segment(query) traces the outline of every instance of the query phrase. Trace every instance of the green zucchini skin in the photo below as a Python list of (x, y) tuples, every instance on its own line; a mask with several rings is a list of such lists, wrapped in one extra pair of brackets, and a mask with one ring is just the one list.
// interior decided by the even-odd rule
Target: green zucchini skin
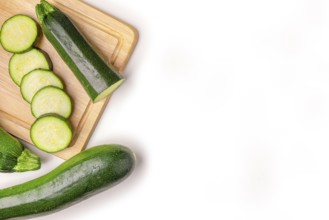
[(36, 179), (29, 181), (25, 183), (8, 188), (0, 190), (0, 220), (4, 219), (33, 217), (48, 214), (66, 208), (95, 194), (107, 189), (123, 180), (133, 171), (135, 164), (135, 155), (131, 150), (121, 145), (103, 145), (91, 148), (80, 153), (66, 161), (49, 173)]
[(83, 86), (87, 93), (94, 102), (98, 101), (97, 98), (100, 94), (108, 89), (115, 84), (123, 80), (122, 76), (115, 70), (113, 66), (105, 61), (93, 48), (90, 44), (67, 16), (58, 9), (47, 2), (43, 0), (36, 7), (36, 13), (44, 34), (46, 37), (69, 67)]
[[(36, 170), (41, 167), (41, 161), (39, 157), (24, 147), (18, 139), (8, 133), (7, 131), (0, 127), (0, 172), (23, 172), (27, 171)], [(1, 198), (1, 193), (0, 196)]]
[(12, 172), (17, 162), (18, 157), (23, 153), (24, 148), (20, 142), (14, 137), (7, 132), (7, 131), (0, 127), (0, 172)]

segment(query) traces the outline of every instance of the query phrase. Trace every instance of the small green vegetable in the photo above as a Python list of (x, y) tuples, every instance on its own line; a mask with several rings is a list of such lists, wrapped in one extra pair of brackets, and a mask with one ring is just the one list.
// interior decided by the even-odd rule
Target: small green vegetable
[(39, 169), (41, 165), (40, 158), (27, 149), (25, 149), (19, 141), (2, 128), (0, 128), (0, 172), (21, 172)]
[(133, 170), (135, 163), (135, 154), (129, 149), (120, 145), (101, 145), (84, 151), (66, 161), (49, 173), (31, 181), (15, 186), (0, 190), (0, 220), (8, 219), (18, 217), (25, 217), (38, 216), (61, 210), (67, 207), (105, 190), (125, 179)]

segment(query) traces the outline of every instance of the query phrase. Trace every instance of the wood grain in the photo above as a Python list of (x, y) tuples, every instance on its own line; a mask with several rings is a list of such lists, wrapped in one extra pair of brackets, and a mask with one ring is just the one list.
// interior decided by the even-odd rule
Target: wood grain
[[(68, 15), (95, 48), (111, 63), (122, 73), (135, 47), (137, 40), (137, 33), (135, 29), (129, 25), (88, 5), (80, 0), (48, 0)], [(37, 47), (45, 51), (49, 56), (52, 61), (54, 71), (64, 82), (66, 90), (73, 100), (74, 104), (74, 109), (70, 121), (74, 129), (74, 138), (70, 147), (54, 155), (64, 159), (68, 159), (83, 150), (89, 139), (109, 100), (109, 98), (103, 100), (95, 104), (90, 101), (89, 97), (71, 71), (63, 61), (52, 46), (45, 37), (42, 37)], [(30, 105), (22, 99), (20, 92), (19, 87), (14, 84), (8, 73), (8, 64), (9, 60), (12, 55), (0, 48), (0, 126), (15, 136), (31, 144), (29, 132), (30, 127), (35, 120), (31, 113)], [(0, 24), (10, 17), (16, 14), (23, 14), (31, 16), (36, 20), (35, 6), (40, 0), (31, 0), (27, 1), (15, 0), (3, 1), (0, 5)]]

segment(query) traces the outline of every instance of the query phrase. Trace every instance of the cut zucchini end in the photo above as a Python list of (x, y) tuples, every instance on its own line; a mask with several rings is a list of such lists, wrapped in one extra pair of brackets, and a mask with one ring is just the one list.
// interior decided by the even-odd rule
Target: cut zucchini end
[(120, 87), (120, 86), (125, 80), (126, 79), (121, 79), (115, 83), (108, 88), (102, 92), (97, 96), (96, 97), (93, 101), (95, 103), (101, 100), (110, 95), (116, 90)]
[(33, 143), (39, 149), (49, 153), (54, 153), (63, 150), (69, 146), (72, 140), (73, 133), (70, 124), (62, 117), (58, 115), (54, 114), (50, 114), (39, 117), (32, 125), (30, 131), (30, 136)]

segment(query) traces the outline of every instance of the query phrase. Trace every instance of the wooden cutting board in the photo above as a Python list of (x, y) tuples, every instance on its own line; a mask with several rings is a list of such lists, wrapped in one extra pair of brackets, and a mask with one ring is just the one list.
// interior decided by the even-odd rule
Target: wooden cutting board
[[(132, 53), (137, 41), (137, 33), (135, 29), (129, 25), (94, 8), (79, 0), (49, 0), (49, 2), (55, 5), (70, 17), (81, 31), (96, 49), (111, 63), (122, 73)], [(66, 90), (73, 100), (74, 104), (74, 109), (70, 121), (74, 129), (74, 137), (71, 146), (65, 150), (54, 154), (62, 159), (68, 159), (83, 150), (87, 143), (104, 109), (108, 102), (109, 98), (94, 104), (90, 101), (89, 97), (73, 74), (44, 36), (43, 36), (37, 46), (46, 52), (52, 61), (54, 71), (64, 82)], [(20, 93), (19, 87), (14, 84), (8, 73), (8, 62), (12, 54), (5, 51), (0, 46), (0, 126), (15, 136), (31, 144), (29, 132), (30, 127), (35, 120), (31, 113), (30, 104), (24, 101)], [(12, 0), (8, 1), (1, 1), (0, 8), (0, 25), (8, 18), (16, 14), (23, 14), (31, 16), (36, 20), (35, 7), (39, 0), (31, 0), (27, 1), (17, 0)]]

